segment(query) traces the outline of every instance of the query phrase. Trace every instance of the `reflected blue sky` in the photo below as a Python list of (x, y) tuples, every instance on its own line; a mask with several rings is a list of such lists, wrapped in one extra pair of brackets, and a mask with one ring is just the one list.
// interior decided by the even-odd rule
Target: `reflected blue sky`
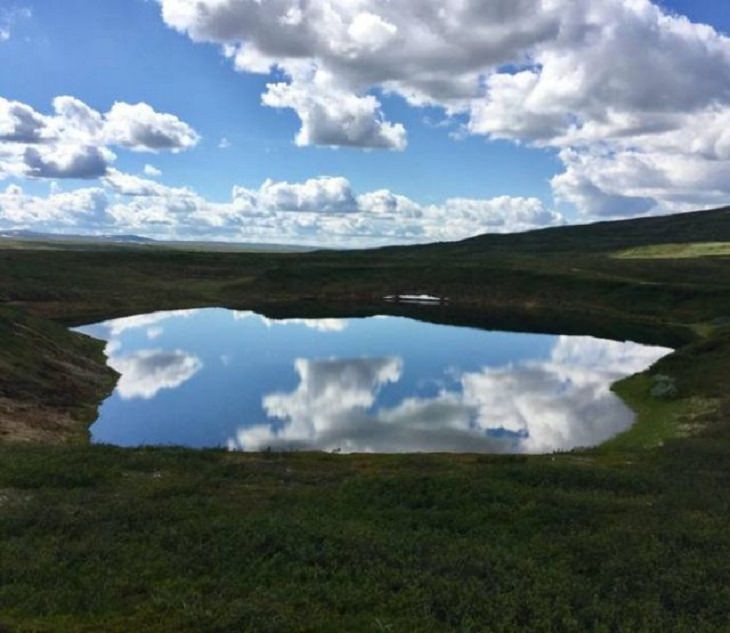
[(152, 313), (82, 327), (77, 330), (107, 341), (108, 363), (121, 374), (115, 392), (102, 404), (97, 422), (91, 427), (93, 441), (125, 446), (174, 444), (195, 447), (224, 447), (243, 450), (336, 450), (344, 452), (418, 452), (422, 451), (547, 452), (597, 444), (631, 426), (633, 414), (609, 389), (614, 380), (644, 369), (671, 350), (592, 338), (484, 331), (470, 328), (436, 325), (399, 317), (376, 317), (356, 319), (271, 319), (252, 313), (215, 308)]

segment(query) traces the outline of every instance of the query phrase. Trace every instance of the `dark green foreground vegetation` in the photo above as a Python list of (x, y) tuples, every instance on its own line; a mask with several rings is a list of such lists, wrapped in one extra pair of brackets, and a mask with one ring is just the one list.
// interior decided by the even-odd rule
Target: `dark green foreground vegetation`
[[(0, 622), (9, 631), (663, 631), (728, 631), (730, 614), (730, 258), (721, 255), (674, 258), (621, 258), (616, 253), (657, 244), (694, 244), (730, 241), (730, 211), (469, 240), (463, 243), (366, 252), (294, 254), (195, 253), (133, 248), (0, 249), (0, 426), (6, 438), (0, 445)], [(395, 312), (446, 322), (515, 329), (591, 334), (673, 345), (680, 349), (646, 373), (618, 384), (616, 389), (639, 413), (638, 423), (628, 432), (599, 448), (551, 456), (248, 454), (172, 449), (127, 450), (87, 445), (82, 438), (93, 406), (114, 381), (101, 365), (98, 346), (56, 325), (152, 310), (206, 305), (253, 308), (275, 316), (335, 316)], [(449, 306), (414, 310), (382, 303), (382, 296), (398, 292), (423, 292), (450, 297)], [(669, 377), (678, 392), (668, 399), (651, 396), (656, 374)], [(34, 436), (50, 410), (65, 421)]]

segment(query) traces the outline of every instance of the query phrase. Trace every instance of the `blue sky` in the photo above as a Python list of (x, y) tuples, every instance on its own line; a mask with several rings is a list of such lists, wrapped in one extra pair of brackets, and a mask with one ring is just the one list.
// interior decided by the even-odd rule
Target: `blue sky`
[[(719, 147), (729, 95), (720, 87), (725, 72), (730, 77), (730, 46), (722, 34), (730, 31), (730, 5), (714, 0), (675, 0), (662, 2), (663, 10), (713, 27), (689, 35), (671, 27), (663, 40), (642, 39), (642, 29), (656, 33), (657, 17), (627, 10), (628, 0), (608, 0), (604, 21), (642, 42), (663, 67), (644, 71), (664, 82), (645, 98), (640, 80), (624, 81), (610, 48), (629, 49), (632, 41), (596, 42), (595, 51), (546, 33), (569, 13), (541, 16), (533, 10), (517, 18), (534, 22), (534, 40), (523, 46), (512, 45), (513, 23), (482, 32), (473, 17), (443, 14), (437, 20), (454, 22), (452, 34), (476, 42), (473, 54), (465, 46), (441, 74), (431, 71), (437, 63), (417, 47), (424, 34), (406, 32), (413, 3), (371, 1), (356, 16), (342, 8), (345, 24), (339, 49), (308, 39), (295, 63), (285, 53), (285, 35), (255, 24), (251, 0), (239, 0), (239, 13), (208, 24), (190, 12), (190, 0), (6, 0), (0, 9), (0, 99), (27, 106), (43, 117), (54, 115), (54, 98), (69, 95), (104, 116), (116, 102), (148, 104), (156, 113), (172, 114), (197, 135), (195, 143), (158, 149), (130, 142), (93, 141), (115, 155), (103, 159), (112, 173), (150, 179), (143, 166), (159, 168), (158, 186), (194, 192), (196, 209), (209, 204), (230, 204), (234, 186), (251, 193), (243, 211), (215, 210), (218, 216), (201, 228), (157, 208), (175, 208), (174, 192), (158, 191), (142, 213), (138, 182), (76, 177), (72, 169), (30, 170), (22, 162), (16, 134), (0, 142), (0, 191), (13, 187), (13, 199), (0, 197), (0, 227), (83, 232), (133, 231), (159, 236), (355, 244), (458, 238), (491, 230), (518, 230), (542, 225), (683, 210), (725, 202), (730, 193), (716, 185), (730, 156), (678, 151), (684, 138), (695, 138), (690, 117), (709, 117), (703, 128), (707, 146)], [(563, 58), (556, 71), (585, 66), (560, 81), (606, 75), (602, 86), (615, 84), (616, 103), (599, 112), (580, 86), (570, 86), (570, 104), (548, 70), (557, 53)], [(49, 194), (98, 189), (108, 198), (92, 223), (47, 210)], [(268, 55), (277, 66), (267, 74), (234, 67), (233, 58), (222, 53), (224, 45)], [(262, 97), (272, 81), (286, 85), (283, 108), (262, 105)], [(342, 142), (341, 115), (371, 131)], [(75, 135), (72, 140), (44, 141), (39, 154), (51, 165), (50, 142), (87, 147), (93, 142)], [(378, 199), (388, 210), (375, 212), (358, 197), (383, 189), (392, 197)], [(295, 17), (316, 33), (331, 26), (316, 12)], [(510, 84), (520, 75), (542, 82), (521, 98)], [(98, 214), (128, 200), (137, 206), (101, 223)], [(363, 114), (358, 101), (350, 113), (347, 98), (364, 99), (369, 95), (378, 103), (374, 111)], [(278, 20), (300, 6), (296, 1), (274, 0)], [(383, 140), (385, 125), (404, 126), (404, 141)], [(294, 142), (307, 116), (314, 120), (304, 142)], [(696, 87), (698, 98), (689, 102), (680, 95)], [(374, 68), (377, 79), (362, 79), (363, 68)], [(330, 209), (328, 217), (315, 215), (318, 202)], [(454, 219), (453, 235), (436, 227)], [(241, 25), (228, 31), (220, 25), (238, 18)], [(560, 125), (542, 120), (555, 109)], [(580, 130), (566, 131), (567, 120), (580, 122)], [(328, 107), (343, 111), (321, 115), (325, 95)], [(434, 57), (449, 43), (434, 41)], [(661, 118), (661, 138), (649, 129)], [(688, 184), (683, 173), (703, 173)], [(483, 41), (499, 40), (486, 54)], [(631, 170), (656, 177), (630, 178)], [(340, 179), (335, 184), (317, 181), (324, 176)], [(721, 67), (712, 51), (724, 50)], [(5, 128), (18, 122), (7, 112)], [(264, 229), (254, 216), (268, 215)], [(259, 190), (268, 178), (277, 187)], [(608, 172), (615, 177), (609, 184), (601, 179)], [(64, 199), (74, 215), (79, 206)], [(539, 105), (519, 112), (531, 100)]]
[[(363, 151), (359, 149), (298, 148), (291, 143), (299, 124), (293, 112), (260, 107), (260, 97), (268, 78), (237, 73), (213, 45), (194, 45), (189, 39), (167, 28), (159, 17), (159, 6), (144, 0), (65, 0), (61, 3), (49, 0), (31, 3), (33, 19), (19, 23), (17, 35), (1, 48), (0, 84), (3, 96), (28, 103), (43, 112), (55, 96), (70, 93), (103, 112), (115, 101), (148, 102), (158, 110), (174, 113), (197, 129), (204, 138), (194, 154), (155, 157), (171, 185), (195, 184), (200, 193), (224, 199), (234, 184), (256, 186), (266, 179), (299, 180), (324, 174), (344, 175), (359, 189), (390, 188), (416, 198), (436, 201), (452, 195), (489, 196), (520, 192), (524, 195), (549, 195), (548, 179), (557, 167), (549, 152), (521, 150), (510, 143), (489, 144), (476, 137), (456, 143), (445, 130), (423, 124), (424, 113), (407, 107), (398, 97), (387, 100), (384, 107), (393, 119), (404, 122), (410, 131), (409, 150), (404, 153)], [(147, 156), (129, 155), (121, 166), (131, 171), (149, 161)], [(228, 151), (217, 150), (223, 136), (232, 142)], [(450, 169), (444, 170), (443, 156), (449, 154)], [(83, 20), (68, 20), (69, 15), (83, 16)], [(531, 164), (525, 169), (526, 153)]]

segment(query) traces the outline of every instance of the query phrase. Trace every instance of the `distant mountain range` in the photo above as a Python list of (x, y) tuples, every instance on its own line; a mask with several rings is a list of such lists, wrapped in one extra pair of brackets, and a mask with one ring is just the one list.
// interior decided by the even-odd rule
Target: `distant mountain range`
[(148, 243), (154, 243), (156, 240), (135, 235), (95, 235), (91, 236), (87, 235), (43, 233), (27, 230), (0, 230), (0, 238), (41, 241), (102, 242), (125, 243), (141, 244)]
[(24, 242), (33, 242), (92, 245), (97, 244), (114, 244), (134, 246), (147, 246), (165, 248), (179, 248), (195, 250), (242, 251), (287, 252), (304, 252), (322, 249), (299, 245), (259, 243), (246, 243), (206, 241), (173, 241), (157, 240), (132, 234), (108, 235), (91, 235), (47, 233), (21, 229), (19, 230), (0, 230), (0, 239), (6, 239)]

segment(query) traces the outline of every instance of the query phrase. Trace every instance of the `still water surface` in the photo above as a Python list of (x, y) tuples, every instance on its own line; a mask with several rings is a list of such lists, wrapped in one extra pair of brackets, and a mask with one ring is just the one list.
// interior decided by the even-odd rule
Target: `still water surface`
[(99, 418), (91, 429), (93, 441), (125, 446), (167, 444), (252, 450), (312, 449), (348, 452), (404, 452), (441, 451), (537, 453), (595, 445), (631, 426), (633, 413), (609, 389), (614, 380), (645, 369), (671, 349), (582, 337), (500, 332), (431, 324), (400, 317), (377, 317), (354, 319), (270, 319), (257, 314), (220, 309), (199, 309), (139, 315), (76, 328), (81, 332), (107, 341), (108, 364), (121, 374), (114, 393), (101, 405)]

